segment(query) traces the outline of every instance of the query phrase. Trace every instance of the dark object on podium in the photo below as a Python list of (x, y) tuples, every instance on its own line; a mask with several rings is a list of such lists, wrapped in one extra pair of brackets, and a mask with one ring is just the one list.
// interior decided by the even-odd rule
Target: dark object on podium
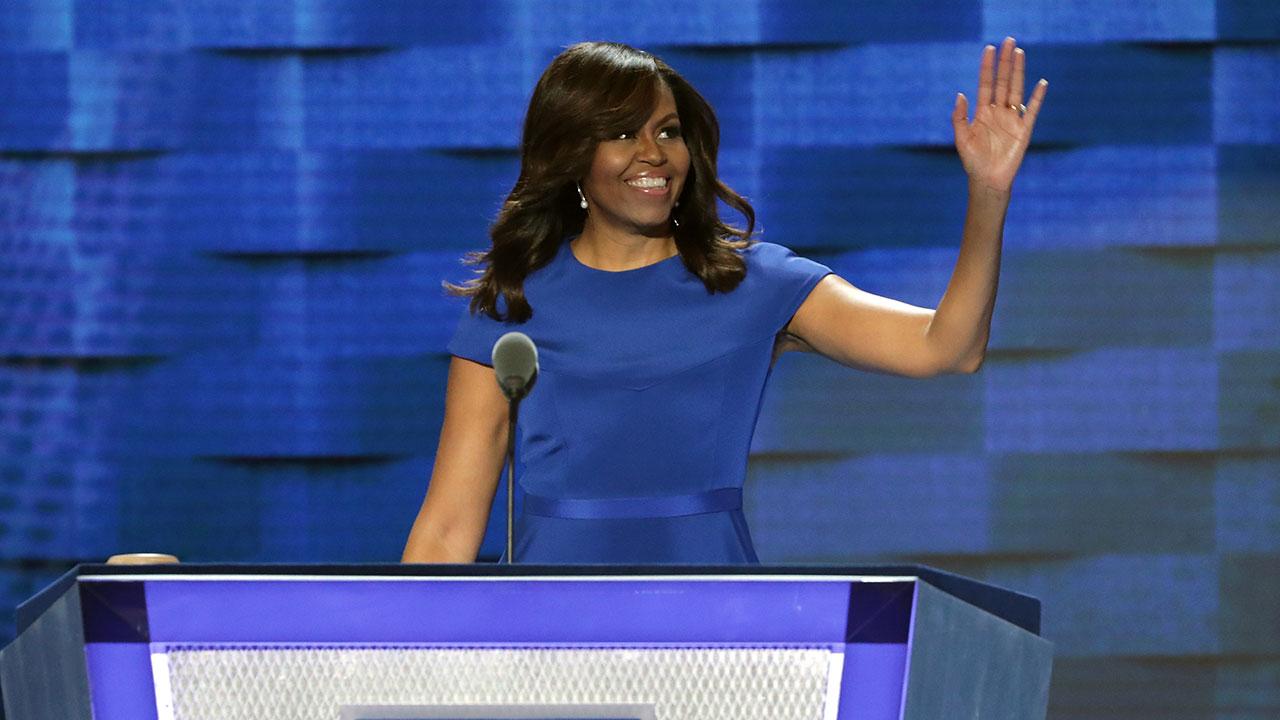
[(1044, 718), (1047, 705), (1052, 646), (1038, 636), (1038, 600), (928, 568), (449, 566), (186, 566), (79, 566), (18, 609), (19, 636), (0, 656), (7, 717), (28, 720), (198, 720), (204, 718), (401, 718), (643, 718), (669, 717), (934, 719), (943, 717)]

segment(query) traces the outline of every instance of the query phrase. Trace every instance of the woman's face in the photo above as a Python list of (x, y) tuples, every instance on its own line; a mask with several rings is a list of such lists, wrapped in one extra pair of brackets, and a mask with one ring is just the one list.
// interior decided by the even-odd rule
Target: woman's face
[(643, 126), (598, 144), (589, 173), (582, 181), (582, 190), (588, 202), (587, 223), (618, 231), (648, 235), (671, 235), (670, 217), (674, 204), (679, 197), (689, 170), (691, 156), (682, 136), (674, 98), (669, 88), (662, 84), (656, 108)]

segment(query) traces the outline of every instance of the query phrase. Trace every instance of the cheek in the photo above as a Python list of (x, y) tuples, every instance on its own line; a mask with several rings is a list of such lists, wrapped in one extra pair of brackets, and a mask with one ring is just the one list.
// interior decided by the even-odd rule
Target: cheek
[(691, 154), (686, 145), (681, 144), (676, 152), (673, 153), (670, 158), (673, 164), (680, 168), (686, 177), (691, 167)]
[(616, 180), (626, 168), (626, 163), (620, 163), (615, 159), (604, 153), (598, 153), (594, 159), (585, 182), (594, 187), (605, 187), (611, 182)]

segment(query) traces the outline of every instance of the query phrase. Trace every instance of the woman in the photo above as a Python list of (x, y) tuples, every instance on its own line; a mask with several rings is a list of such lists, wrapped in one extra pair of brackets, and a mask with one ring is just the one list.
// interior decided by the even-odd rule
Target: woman
[[(472, 299), (452, 343), (445, 418), (431, 483), (403, 553), (405, 562), (472, 562), (478, 552), (501, 470), (507, 433), (507, 404), (487, 363), (493, 342), (511, 328), (527, 333), (540, 347), (541, 377), (520, 413), (526, 501), (517, 529), (516, 560), (523, 562), (634, 563), (755, 563), (756, 557), (741, 510), (741, 493), (751, 436), (769, 371), (778, 354), (792, 349), (812, 350), (851, 367), (915, 377), (975, 372), (984, 358), (997, 283), (1002, 227), (1013, 183), (1048, 85), (1042, 79), (1023, 107), (1024, 55), (1008, 37), (1000, 49), (984, 48), (975, 118), (969, 122), (967, 99), (958, 94), (953, 112), (956, 145), (969, 179), (969, 207), (957, 266), (937, 310), (918, 308), (861, 291), (819, 265), (774, 244), (750, 241), (755, 217), (751, 206), (716, 177), (719, 126), (708, 103), (668, 65), (646, 53), (614, 43), (583, 43), (569, 48), (552, 62), (535, 88), (523, 130), (521, 174), (491, 232), (492, 248), (473, 257), (480, 275), (457, 291)], [(718, 218), (717, 198), (744, 215), (746, 229), (735, 229)]]

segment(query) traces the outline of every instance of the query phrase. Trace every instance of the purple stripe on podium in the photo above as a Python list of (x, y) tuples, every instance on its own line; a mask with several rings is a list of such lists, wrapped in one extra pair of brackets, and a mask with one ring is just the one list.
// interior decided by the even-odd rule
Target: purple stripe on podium
[(850, 644), (845, 651), (839, 708), (839, 717), (857, 718), (861, 720), (897, 720), (900, 716), (902, 695), (904, 687), (907, 657), (907, 644)]
[(144, 643), (89, 643), (84, 646), (94, 718), (113, 720), (157, 720), (156, 698), (152, 675), (149, 645)]
[(152, 642), (329, 643), (792, 643), (843, 644), (849, 615), (850, 585), (838, 582), (773, 582), (647, 581), (435, 581), (431, 582), (337, 581), (146, 581), (148, 611)]

